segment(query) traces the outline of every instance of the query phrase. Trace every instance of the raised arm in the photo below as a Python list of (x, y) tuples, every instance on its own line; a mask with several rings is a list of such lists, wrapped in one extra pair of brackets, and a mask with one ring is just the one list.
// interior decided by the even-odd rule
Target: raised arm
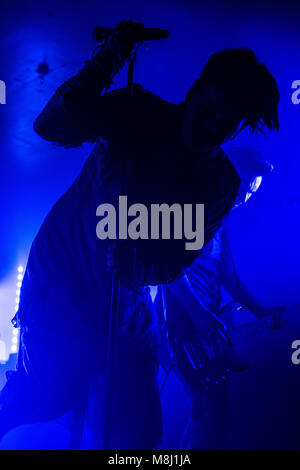
[(113, 84), (113, 78), (131, 57), (136, 45), (136, 30), (143, 27), (140, 23), (122, 22), (111, 34), (101, 47), (99, 52), (73, 77), (62, 84), (51, 98), (34, 123), (34, 130), (44, 139), (54, 143), (68, 147), (78, 146), (87, 141), (97, 141), (100, 137), (106, 140), (113, 139), (119, 124), (124, 121), (126, 90), (105, 94), (103, 93)]
[[(195, 290), (192, 286), (186, 274), (180, 279), (175, 281), (168, 285), (168, 287), (176, 300), (178, 309), (179, 312), (184, 311), (188, 314), (193, 323), (193, 324), (196, 329), (211, 328), (216, 327), (223, 328), (224, 326), (222, 322), (217, 318), (215, 314), (208, 309), (200, 302)], [(172, 317), (175, 313), (171, 311), (168, 315)]]

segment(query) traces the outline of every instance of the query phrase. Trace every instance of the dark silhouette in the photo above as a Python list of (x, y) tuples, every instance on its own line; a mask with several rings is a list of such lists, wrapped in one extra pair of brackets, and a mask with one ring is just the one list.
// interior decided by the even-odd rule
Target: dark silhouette
[[(277, 108), (279, 96), (274, 78), (249, 49), (235, 49), (218, 52), (211, 57), (203, 72), (182, 103), (175, 105), (134, 84), (130, 106), (126, 88), (104, 93), (112, 85), (114, 76), (132, 56), (138, 45), (136, 38), (143, 25), (123, 21), (110, 35), (100, 49), (78, 74), (61, 85), (35, 121), (34, 129), (44, 139), (68, 148), (78, 146), (87, 141), (96, 143), (78, 178), (50, 211), (32, 245), (21, 291), (20, 307), (15, 321), (21, 328), (21, 343), (17, 368), (2, 392), (0, 436), (18, 424), (53, 419), (86, 404), (91, 383), (104, 374), (104, 354), (110, 296), (110, 274), (107, 270), (107, 243), (99, 241), (96, 236), (96, 207), (103, 202), (114, 203), (123, 190), (128, 197), (128, 203), (205, 203), (205, 244), (211, 239), (234, 204), (238, 191), (240, 179), (234, 167), (220, 147), (222, 143), (231, 138), (241, 129), (249, 125), (251, 129), (278, 128)], [(147, 285), (163, 283), (177, 279), (200, 253), (185, 250), (182, 240), (139, 240), (135, 242), (120, 240), (114, 252), (114, 264), (121, 280), (120, 307), (123, 316), (118, 343), (120, 360), (115, 385), (112, 449), (152, 449), (159, 441), (161, 433), (160, 400), (156, 382), (158, 347), (157, 331)]]

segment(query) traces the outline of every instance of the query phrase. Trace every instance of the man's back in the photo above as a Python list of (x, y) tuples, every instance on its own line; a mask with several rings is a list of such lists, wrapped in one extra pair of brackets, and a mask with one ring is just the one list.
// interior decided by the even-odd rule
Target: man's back
[[(35, 256), (32, 252), (29, 261), (29, 270), (32, 258), (40, 283), (49, 276), (58, 283), (67, 285), (70, 278), (70, 289), (73, 295), (74, 280), (79, 283), (82, 291), (93, 289), (99, 283), (105, 256), (103, 242), (97, 239), (95, 231), (97, 222), (96, 207), (103, 202), (117, 204), (119, 194), (128, 195), (128, 204), (139, 202), (148, 206), (154, 203), (207, 203), (207, 216), (218, 205), (219, 213), (214, 215), (214, 222), (230, 209), (229, 205), (237, 190), (238, 178), (232, 166), (220, 149), (212, 160), (201, 161), (201, 156), (195, 155), (183, 146), (180, 141), (180, 132), (181, 112), (180, 107), (167, 102), (136, 85), (134, 89), (132, 104), (129, 108), (127, 90), (117, 90), (102, 97), (88, 122), (84, 121), (84, 116), (70, 115), (57, 94), (51, 104), (51, 113), (46, 107), (35, 123), (35, 127), (42, 136), (47, 127), (47, 138), (65, 145), (75, 144), (75, 139), (85, 140), (84, 128), (99, 125), (98, 134), (102, 141), (96, 145), (86, 162), (81, 173), (72, 186), (55, 205), (46, 219), (33, 245), (33, 250), (41, 252)], [(52, 256), (42, 256), (48, 250), (52, 252)], [(187, 253), (182, 252), (182, 257), (191, 260)], [(143, 245), (151, 247), (150, 241), (146, 240)], [(163, 241), (164, 249), (169, 245), (169, 241)], [(81, 126), (81, 136), (75, 131)], [(72, 127), (74, 136), (69, 132)], [(209, 221), (206, 217), (207, 229)]]

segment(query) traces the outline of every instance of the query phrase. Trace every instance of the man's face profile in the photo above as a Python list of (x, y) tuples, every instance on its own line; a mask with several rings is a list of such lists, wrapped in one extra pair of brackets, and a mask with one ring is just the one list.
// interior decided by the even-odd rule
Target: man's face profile
[(223, 143), (234, 136), (238, 129), (242, 119), (240, 114), (234, 105), (233, 100), (226, 96), (222, 90), (214, 86), (204, 85), (196, 91), (186, 100), (185, 105), (182, 132), (183, 140), (186, 146), (194, 150), (208, 150)]

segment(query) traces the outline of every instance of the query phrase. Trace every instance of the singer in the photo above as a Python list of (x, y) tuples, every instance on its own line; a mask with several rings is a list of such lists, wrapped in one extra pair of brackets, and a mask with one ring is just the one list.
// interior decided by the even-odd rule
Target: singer
[[(17, 371), (12, 374), (1, 394), (0, 437), (19, 424), (55, 419), (84, 410), (85, 433), (89, 429), (89, 448), (101, 448), (101, 431), (103, 412), (101, 401), (105, 371), (105, 345), (109, 311), (111, 271), (116, 270), (121, 281), (120, 300), (121, 323), (118, 339), (118, 359), (113, 394), (112, 438), (111, 449), (153, 449), (159, 442), (161, 435), (161, 416), (159, 390), (156, 383), (159, 342), (148, 286), (176, 280), (202, 251), (185, 251), (183, 240), (121, 240), (112, 251), (111, 244), (96, 237), (96, 209), (102, 202), (115, 204), (120, 195), (127, 195), (129, 205), (137, 201), (149, 207), (156, 203), (203, 203), (205, 207), (205, 245), (212, 238), (233, 206), (239, 190), (240, 179), (233, 165), (219, 146), (248, 126), (250, 130), (279, 129), (277, 110), (279, 94), (274, 77), (250, 49), (230, 49), (217, 52), (210, 57), (199, 78), (179, 105), (168, 102), (137, 85), (133, 86), (131, 100), (125, 88), (107, 93), (116, 74), (135, 54), (143, 38), (143, 25), (131, 22), (122, 22), (110, 34), (98, 51), (76, 75), (62, 84), (34, 122), (34, 129), (42, 138), (67, 148), (79, 146), (86, 141), (96, 144), (77, 179), (50, 211), (33, 242), (22, 286), (20, 304), (15, 323), (22, 329)], [(82, 439), (77, 448), (84, 446)]]

